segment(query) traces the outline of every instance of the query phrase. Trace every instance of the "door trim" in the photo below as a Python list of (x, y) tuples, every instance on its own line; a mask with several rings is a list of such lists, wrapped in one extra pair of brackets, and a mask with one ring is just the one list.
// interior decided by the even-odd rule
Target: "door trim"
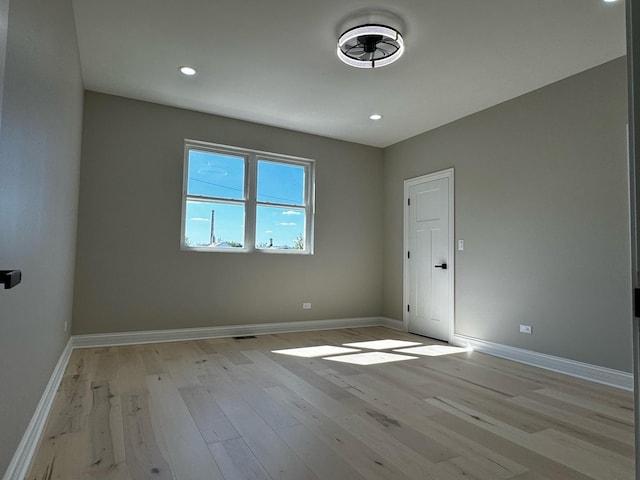
[[(638, 191), (640, 175), (640, 92), (637, 86), (637, 82), (640, 76), (640, 0), (626, 0), (627, 79), (628, 83), (628, 116), (629, 120), (628, 131), (629, 174), (630, 186), (630, 218), (631, 247), (632, 289), (640, 288), (640, 274), (638, 263), (639, 244), (638, 231), (640, 200)], [(633, 372), (634, 376), (634, 416), (635, 454), (635, 479), (640, 480), (640, 324), (640, 318), (635, 316), (638, 305), (633, 305), (632, 311)]]
[(450, 298), (448, 325), (448, 341), (451, 342), (454, 336), (455, 304), (455, 251), (454, 247), (455, 243), (454, 230), (455, 213), (454, 202), (454, 168), (450, 168), (444, 170), (405, 180), (403, 200), (404, 204), (403, 227), (403, 331), (408, 331), (409, 327), (409, 321), (407, 309), (409, 302), (409, 290), (408, 285), (409, 281), (408, 260), (407, 255), (409, 243), (409, 208), (408, 204), (409, 192), (409, 188), (415, 185), (429, 181), (444, 179), (449, 179), (449, 226), (448, 265), (450, 266), (449, 291), (449, 300)]

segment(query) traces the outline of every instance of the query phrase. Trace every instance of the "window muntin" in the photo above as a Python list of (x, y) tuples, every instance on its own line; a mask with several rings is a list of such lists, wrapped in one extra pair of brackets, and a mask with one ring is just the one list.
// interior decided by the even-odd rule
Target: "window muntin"
[(313, 253), (313, 238), (314, 162), (309, 160), (193, 141), (185, 141), (183, 212), (181, 245), (184, 250), (242, 252), (255, 251), (277, 253)]

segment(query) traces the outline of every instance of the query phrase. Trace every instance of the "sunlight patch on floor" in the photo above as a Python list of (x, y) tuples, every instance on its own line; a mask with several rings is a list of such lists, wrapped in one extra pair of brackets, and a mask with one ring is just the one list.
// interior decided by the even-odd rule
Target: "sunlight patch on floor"
[(376, 350), (397, 349), (411, 346), (420, 345), (422, 344), (419, 342), (404, 341), (400, 340), (386, 339), (384, 340), (366, 341), (362, 342), (350, 343), (344, 344), (345, 346), (350, 347), (370, 349)]
[(368, 352), (364, 353), (352, 354), (323, 358), (324, 360), (328, 360), (360, 365), (369, 365), (393, 362), (408, 360), (413, 359), (417, 359), (418, 357), (382, 352)]
[(276, 353), (301, 357), (309, 358), (346, 353), (359, 352), (360, 350), (351, 348), (347, 348), (329, 345), (322, 345), (319, 346), (296, 348), (272, 351), (272, 353)]
[(396, 352), (406, 353), (419, 355), (432, 356), (437, 356), (460, 353), (473, 351), (470, 347), (463, 348), (445, 345), (426, 345), (422, 346), (402, 349), (394, 350)]
[[(324, 345), (276, 350), (271, 353), (275, 353), (307, 358), (322, 357), (323, 360), (328, 360), (359, 365), (372, 365), (420, 358), (412, 355), (427, 356), (438, 356), (462, 353), (472, 351), (472, 347), (458, 347), (438, 344), (426, 345), (418, 342), (390, 339), (385, 339), (342, 344), (345, 346)], [(378, 350), (363, 353), (361, 349)], [(392, 350), (396, 353), (385, 352), (381, 350)]]

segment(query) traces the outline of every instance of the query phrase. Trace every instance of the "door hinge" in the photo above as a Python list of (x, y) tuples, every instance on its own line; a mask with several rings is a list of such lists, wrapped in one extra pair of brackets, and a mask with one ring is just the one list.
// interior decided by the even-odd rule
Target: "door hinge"
[(407, 258), (410, 259), (410, 251), (408, 251), (407, 254)]
[(634, 288), (633, 295), (634, 313), (634, 317), (640, 317), (640, 288)]
[(410, 306), (411, 305), (407, 304), (407, 312), (410, 312)]
[(407, 205), (410, 206), (410, 198), (408, 198), (407, 201)]

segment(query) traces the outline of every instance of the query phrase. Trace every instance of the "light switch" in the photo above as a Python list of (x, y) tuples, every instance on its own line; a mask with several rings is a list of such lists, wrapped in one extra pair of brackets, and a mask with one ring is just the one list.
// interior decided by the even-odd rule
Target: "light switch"
[(463, 239), (459, 239), (458, 242), (458, 250), (460, 251), (464, 250), (464, 241)]

